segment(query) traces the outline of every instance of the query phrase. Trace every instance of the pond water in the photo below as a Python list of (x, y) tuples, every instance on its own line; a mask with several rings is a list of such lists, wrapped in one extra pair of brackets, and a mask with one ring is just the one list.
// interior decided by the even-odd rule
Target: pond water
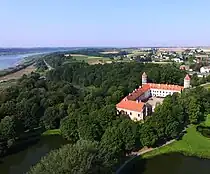
[(210, 160), (198, 158), (196, 157), (191, 157), (185, 156), (179, 153), (170, 153), (172, 154), (167, 154), (161, 155), (148, 159), (142, 159), (138, 158), (134, 163), (130, 165), (130, 167), (126, 169), (126, 171), (120, 173), (139, 174), (210, 174)]
[(28, 170), (29, 172), (30, 167), (35, 164), (44, 156), (50, 151), (54, 149), (56, 149), (67, 143), (68, 142), (61, 137), (62, 136), (57, 135), (54, 135), (50, 136), (42, 136), (40, 140), (35, 144), (31, 146), (30, 146), (26, 149), (17, 153), (10, 155), (0, 160), (0, 173), (3, 174), (22, 174), (27, 172)]

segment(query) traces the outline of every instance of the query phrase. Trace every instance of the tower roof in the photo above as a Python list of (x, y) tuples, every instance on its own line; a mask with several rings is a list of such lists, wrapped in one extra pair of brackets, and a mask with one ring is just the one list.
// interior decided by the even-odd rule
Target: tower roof
[(190, 76), (187, 74), (184, 79), (186, 80), (190, 80)]
[(147, 74), (144, 72), (142, 75), (142, 76), (147, 77)]

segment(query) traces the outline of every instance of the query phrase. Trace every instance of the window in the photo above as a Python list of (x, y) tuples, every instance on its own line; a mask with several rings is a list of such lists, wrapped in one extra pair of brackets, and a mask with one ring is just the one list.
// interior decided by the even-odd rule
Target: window
[(130, 112), (130, 115), (132, 115), (132, 112)]
[(140, 114), (138, 114), (138, 117), (140, 117)]

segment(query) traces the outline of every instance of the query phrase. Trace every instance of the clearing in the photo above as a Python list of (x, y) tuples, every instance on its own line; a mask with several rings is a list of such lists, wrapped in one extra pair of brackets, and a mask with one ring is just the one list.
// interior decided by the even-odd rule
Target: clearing
[(44, 134), (42, 134), (43, 136), (50, 135), (60, 135), (61, 133), (60, 129), (51, 129), (53, 130), (48, 130), (42, 133)]
[[(185, 155), (196, 156), (203, 158), (210, 158), (210, 139), (207, 138), (203, 136), (198, 132), (196, 131), (196, 127), (195, 125), (191, 125), (186, 131), (188, 132), (183, 136), (181, 140), (178, 140), (168, 145), (147, 153), (143, 155), (144, 158), (148, 158), (153, 157), (157, 155), (174, 152), (179, 152), (185, 154)], [(210, 119), (208, 116), (208, 121), (205, 121), (209, 123), (209, 119)]]
[(202, 86), (207, 89), (210, 89), (210, 83), (207, 83), (199, 86)]

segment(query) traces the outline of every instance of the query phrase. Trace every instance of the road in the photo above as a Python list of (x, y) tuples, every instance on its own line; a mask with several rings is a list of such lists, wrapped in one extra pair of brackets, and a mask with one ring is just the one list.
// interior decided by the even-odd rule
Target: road
[(44, 60), (44, 62), (48, 68), (50, 70), (55, 69), (51, 66)]

